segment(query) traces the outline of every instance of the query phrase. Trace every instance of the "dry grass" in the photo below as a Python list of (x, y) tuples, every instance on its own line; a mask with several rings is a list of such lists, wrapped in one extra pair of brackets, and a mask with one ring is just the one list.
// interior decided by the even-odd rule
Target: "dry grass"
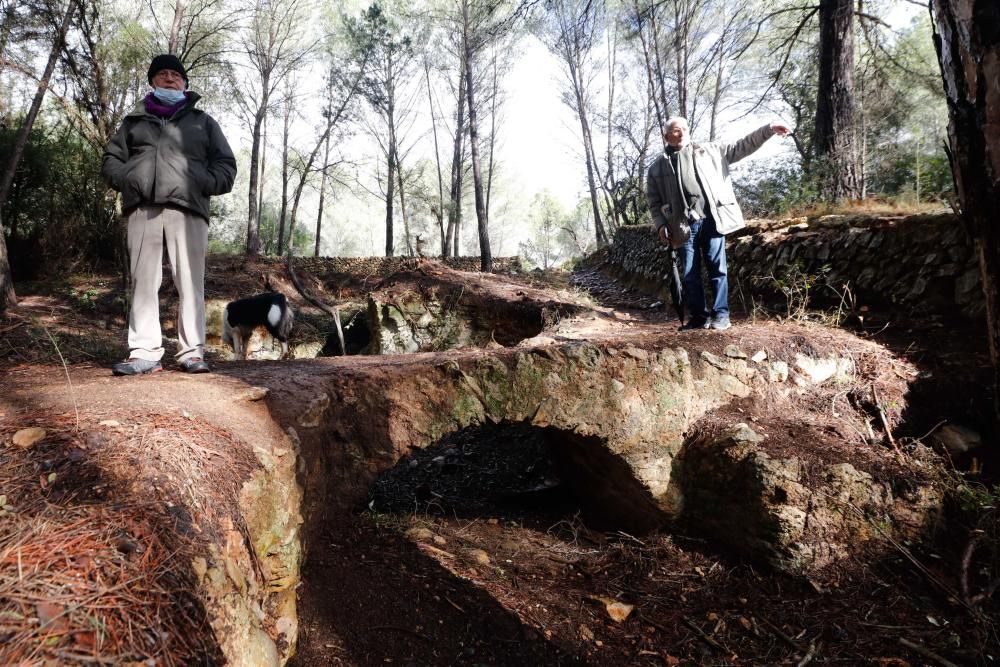
[(222, 659), (195, 589), (190, 561), (221, 515), (233, 515), (237, 490), (252, 463), (225, 433), (187, 419), (146, 416), (141, 428), (77, 431), (70, 416), (19, 416), (17, 427), (40, 426), (49, 434), (35, 446), (24, 450), (9, 444), (16, 428), (0, 426), (0, 489), (4, 493), (0, 533), (0, 664), (135, 664), (162, 665), (218, 664)]
[(856, 200), (837, 203), (827, 202), (789, 211), (782, 217), (816, 217), (828, 215), (874, 216), (886, 216), (913, 215), (933, 212), (948, 208), (948, 204), (941, 202), (919, 202), (896, 199), (892, 200), (871, 198), (860, 201)]

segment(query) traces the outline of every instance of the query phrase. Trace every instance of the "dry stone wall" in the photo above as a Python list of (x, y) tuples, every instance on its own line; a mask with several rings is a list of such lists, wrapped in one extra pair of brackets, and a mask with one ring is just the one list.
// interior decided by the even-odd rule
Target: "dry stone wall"
[[(400, 271), (413, 268), (416, 259), (412, 257), (394, 256), (392, 257), (324, 257), (320, 258), (296, 257), (295, 264), (315, 273), (318, 270), (362, 276), (388, 276)], [(452, 269), (464, 271), (480, 271), (481, 262), (478, 256), (443, 259), (434, 258)], [(521, 270), (520, 258), (516, 256), (510, 257), (494, 257), (492, 261), (494, 273), (507, 273)], [(276, 260), (280, 265), (285, 260)]]
[[(904, 216), (882, 217), (833, 215), (777, 221), (751, 221), (740, 236), (730, 238), (727, 248), (731, 300), (764, 294), (773, 283), (768, 277), (787, 278), (792, 270), (816, 278), (809, 294), (814, 303), (839, 303), (846, 284), (857, 305), (890, 305), (913, 314), (960, 315), (974, 319), (985, 315), (978, 263), (973, 242), (960, 220), (950, 212)], [(666, 301), (670, 271), (668, 250), (656, 242), (651, 225), (620, 228), (607, 258), (613, 272), (640, 287), (661, 294)]]

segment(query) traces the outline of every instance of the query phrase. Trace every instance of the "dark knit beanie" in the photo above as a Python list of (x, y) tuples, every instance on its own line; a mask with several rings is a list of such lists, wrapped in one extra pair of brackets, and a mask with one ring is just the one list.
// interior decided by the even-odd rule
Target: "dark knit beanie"
[(155, 75), (161, 71), (167, 69), (175, 71), (181, 75), (187, 85), (188, 81), (188, 77), (185, 69), (180, 60), (174, 54), (162, 54), (154, 57), (148, 70), (148, 81), (152, 86), (152, 80)]

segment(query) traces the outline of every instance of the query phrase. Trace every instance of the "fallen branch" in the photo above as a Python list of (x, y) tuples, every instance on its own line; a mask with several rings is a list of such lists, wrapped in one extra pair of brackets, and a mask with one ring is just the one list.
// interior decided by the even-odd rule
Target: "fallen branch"
[(342, 356), (346, 355), (346, 348), (339, 310), (336, 306), (330, 307), (323, 303), (318, 299), (307, 292), (294, 271), (292, 254), (289, 250), (287, 257), (287, 268), (293, 283), (300, 295), (310, 303), (333, 318), (336, 328), (341, 354)]
[(760, 619), (770, 630), (774, 634), (797, 652), (801, 653), (803, 648), (791, 637), (783, 631), (775, 624), (763, 616), (757, 615), (756, 617)]
[(682, 623), (697, 634), (705, 643), (719, 651), (728, 654), (732, 653), (716, 640), (709, 635), (692, 621), (686, 617), (682, 617)]
[(0, 334), (3, 334), (13, 330), (20, 327), (24, 325), (24, 321), (18, 322), (10, 326), (0, 329)]
[(808, 651), (804, 657), (797, 663), (797, 667), (804, 667), (810, 663), (816, 656), (821, 645), (817, 643), (815, 639), (810, 642)]
[(898, 641), (901, 645), (944, 667), (958, 667), (956, 664), (928, 649), (904, 638), (900, 637)]
[(872, 397), (878, 414), (886, 434), (888, 440), (898, 457), (902, 457), (902, 453), (896, 442), (884, 411), (881, 404), (874, 384), (872, 384), (871, 389)]

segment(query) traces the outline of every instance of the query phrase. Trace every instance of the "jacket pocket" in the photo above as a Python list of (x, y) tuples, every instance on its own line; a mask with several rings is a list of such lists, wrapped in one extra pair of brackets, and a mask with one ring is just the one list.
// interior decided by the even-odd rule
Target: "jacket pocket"
[(716, 221), (716, 229), (719, 233), (724, 235), (743, 228), (745, 224), (740, 206), (736, 201), (726, 203), (718, 202), (717, 207), (718, 215)]

